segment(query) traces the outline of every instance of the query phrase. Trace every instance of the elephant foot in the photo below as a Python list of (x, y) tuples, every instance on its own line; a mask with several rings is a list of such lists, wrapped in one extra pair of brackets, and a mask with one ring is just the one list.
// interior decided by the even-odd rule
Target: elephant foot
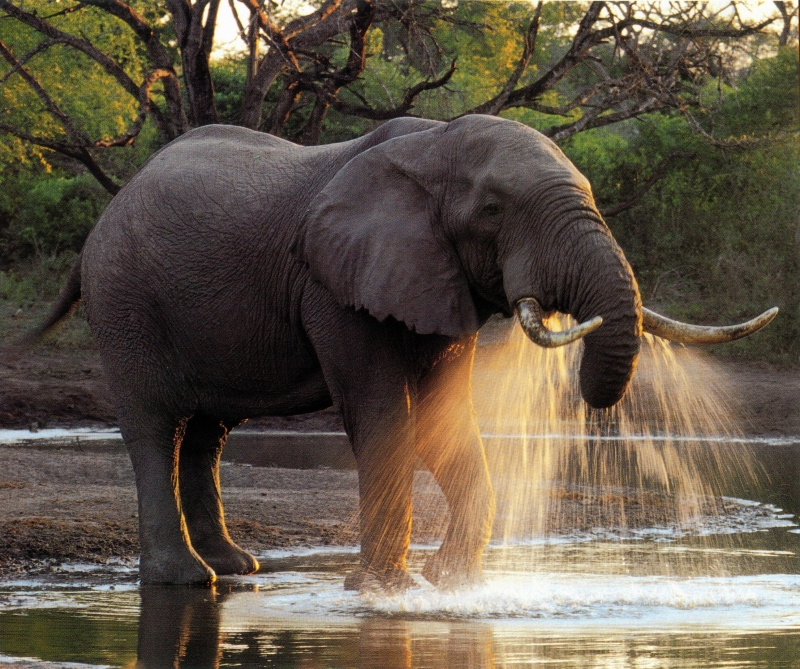
[(254, 557), (231, 542), (225, 542), (213, 546), (195, 545), (195, 550), (201, 555), (203, 560), (212, 568), (217, 575), (243, 575), (255, 573), (259, 568), (259, 563)]
[(442, 554), (440, 550), (428, 559), (422, 571), (423, 577), (439, 589), (451, 590), (479, 586), (485, 583), (482, 571), (480, 558), (469, 560), (455, 558)]
[(198, 556), (187, 553), (182, 557), (160, 551), (158, 556), (150, 556), (144, 555), (140, 558), (139, 577), (142, 585), (159, 585), (163, 584), (182, 585), (200, 585), (207, 586), (213, 584), (216, 580), (216, 575), (213, 569)]
[(405, 569), (394, 568), (379, 570), (368, 567), (359, 566), (346, 576), (343, 589), (368, 593), (400, 594), (418, 585)]

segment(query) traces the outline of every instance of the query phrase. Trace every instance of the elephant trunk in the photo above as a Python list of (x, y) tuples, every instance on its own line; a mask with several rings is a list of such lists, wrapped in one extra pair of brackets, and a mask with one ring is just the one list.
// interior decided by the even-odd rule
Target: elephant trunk
[(520, 254), (510, 259), (503, 272), (507, 298), (513, 304), (526, 297), (535, 298), (546, 312), (557, 311), (570, 314), (582, 324), (600, 316), (603, 324), (584, 337), (585, 348), (580, 370), (580, 388), (584, 400), (593, 408), (607, 408), (618, 402), (625, 393), (635, 369), (639, 351), (641, 328), (641, 302), (637, 284), (629, 264), (594, 207), (584, 202), (570, 214), (562, 212), (562, 219), (550, 227), (551, 234), (527, 263)]
[(593, 408), (605, 408), (615, 405), (625, 393), (635, 370), (640, 346), (641, 324), (641, 301), (635, 277), (621, 250), (603, 224), (600, 228), (585, 237), (587, 243), (578, 245), (572, 276), (565, 279), (565, 310), (581, 321), (600, 315), (604, 324), (584, 338), (585, 347), (580, 369), (580, 386), (583, 399)]

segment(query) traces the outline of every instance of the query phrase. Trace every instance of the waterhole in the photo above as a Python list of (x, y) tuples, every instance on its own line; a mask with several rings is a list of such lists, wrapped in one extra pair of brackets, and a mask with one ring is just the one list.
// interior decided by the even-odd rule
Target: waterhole
[[(261, 571), (249, 577), (223, 577), (213, 589), (139, 587), (136, 562), (122, 560), (99, 565), (57, 563), (34, 578), (19, 576), (0, 581), (0, 665), (45, 666), (47, 662), (129, 667), (376, 667), (382, 669), (422, 667), (728, 668), (800, 666), (800, 546), (797, 438), (745, 438), (724, 378), (709, 360), (649, 338), (630, 394), (614, 411), (590, 412), (580, 400), (575, 378), (580, 346), (542, 353), (511, 330), (480, 352), (473, 377), (476, 406), (498, 504), (492, 540), (485, 552), (485, 583), (457, 591), (438, 591), (420, 577), (423, 563), (436, 548), (436, 540), (413, 546), (408, 563), (417, 585), (401, 594), (345, 592), (343, 577), (357, 562), (357, 546), (276, 551), (260, 554)], [(236, 462), (263, 465), (263, 454), (273, 447), (286, 458), (287, 443), (317, 458), (288, 466), (352, 466), (341, 434), (316, 435), (233, 435), (227, 457)], [(442, 534), (448, 515), (431, 479), (418, 475), (415, 512), (431, 537)]]
[[(553, 663), (566, 667), (796, 667), (800, 654), (800, 537), (776, 509), (730, 500), (742, 513), (731, 514), (731, 534), (708, 537), (670, 535), (631, 541), (586, 540), (569, 536), (525, 546), (491, 545), (487, 551), (486, 584), (458, 592), (439, 592), (417, 577), (418, 586), (401, 595), (357, 594), (342, 590), (343, 574), (355, 564), (356, 553), (325, 550), (262, 555), (262, 570), (254, 576), (222, 579), (214, 589), (139, 587), (135, 581), (135, 565), (118, 565), (113, 569), (73, 565), (60, 583), (58, 569), (45, 580), (6, 581), (0, 589), (0, 654), (5, 662), (74, 662), (91, 665), (139, 667), (536, 667)], [(416, 574), (431, 550), (417, 547), (411, 553), (411, 568)], [(686, 555), (705, 566), (686, 574)]]

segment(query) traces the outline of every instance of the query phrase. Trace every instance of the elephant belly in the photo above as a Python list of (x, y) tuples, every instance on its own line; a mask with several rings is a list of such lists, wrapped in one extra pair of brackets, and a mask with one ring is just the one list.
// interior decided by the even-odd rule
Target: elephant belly
[(202, 388), (198, 393), (199, 409), (205, 413), (235, 420), (265, 416), (284, 416), (311, 412), (329, 407), (332, 403), (330, 394), (321, 373), (303, 378), (263, 379), (251, 379), (249, 383)]
[(237, 419), (271, 415), (290, 415), (318, 410), (331, 406), (331, 396), (319, 365), (302, 344), (287, 328), (277, 328), (265, 337), (248, 338), (239, 342), (232, 342), (216, 350), (211, 350), (190, 362), (192, 373), (190, 382), (204, 412)]

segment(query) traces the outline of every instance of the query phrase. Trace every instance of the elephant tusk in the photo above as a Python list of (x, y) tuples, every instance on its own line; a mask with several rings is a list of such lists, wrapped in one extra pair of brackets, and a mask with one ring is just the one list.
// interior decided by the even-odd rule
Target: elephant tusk
[(644, 331), (671, 341), (682, 343), (711, 344), (732, 341), (749, 335), (759, 330), (771, 322), (778, 312), (778, 307), (773, 307), (759, 316), (749, 321), (737, 325), (716, 327), (691, 325), (670, 319), (642, 307), (643, 327)]
[(603, 322), (602, 317), (598, 316), (576, 326), (563, 331), (551, 331), (546, 328), (543, 322), (544, 312), (537, 300), (533, 298), (524, 298), (516, 302), (515, 309), (524, 333), (535, 343), (540, 346), (550, 348), (562, 346), (582, 338), (599, 327)]

